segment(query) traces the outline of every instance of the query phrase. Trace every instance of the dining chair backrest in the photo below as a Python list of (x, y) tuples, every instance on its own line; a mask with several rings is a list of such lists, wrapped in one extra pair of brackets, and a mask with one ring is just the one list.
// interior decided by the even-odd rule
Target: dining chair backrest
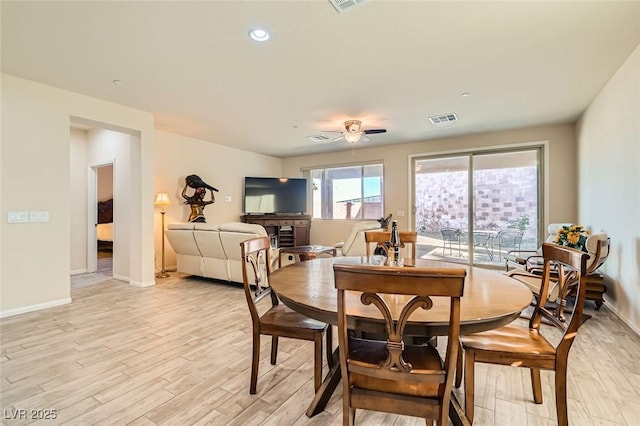
[(276, 294), (272, 291), (269, 285), (270, 267), (270, 238), (266, 236), (251, 239), (244, 241), (240, 244), (241, 248), (241, 254), (243, 261), (243, 283), (244, 291), (254, 327), (259, 327), (260, 316), (256, 304), (266, 296), (270, 296), (273, 307), (279, 304)]
[[(529, 328), (539, 330), (543, 317), (549, 321), (564, 333), (557, 347), (558, 354), (567, 354), (570, 347), (575, 337), (580, 324), (586, 295), (586, 281), (588, 253), (551, 243), (543, 243), (542, 248), (544, 262), (540, 292), (530, 320)], [(570, 321), (561, 321), (556, 314), (547, 308), (547, 300), (550, 287), (556, 284), (562, 289), (565, 294), (575, 294), (575, 301)]]
[[(365, 231), (366, 256), (369, 257), (372, 255), (371, 248), (371, 243), (376, 243), (375, 247), (383, 249), (386, 255), (388, 256), (388, 245), (391, 235), (391, 231)], [(408, 253), (411, 259), (415, 259), (416, 255), (417, 232), (409, 231), (399, 231), (400, 243), (400, 247), (405, 248), (407, 244), (410, 244)]]
[[(447, 418), (459, 344), (460, 324), (460, 298), (463, 294), (466, 270), (461, 268), (438, 268), (375, 266), (360, 264), (334, 264), (335, 285), (338, 291), (338, 326), (341, 368), (344, 383), (343, 390), (349, 394), (345, 399), (346, 409), (362, 408), (437, 419)], [(444, 364), (435, 349), (428, 346), (412, 346), (405, 342), (405, 327), (417, 309), (430, 310), (433, 306), (433, 297), (450, 298), (449, 313), (448, 342)], [(350, 338), (348, 329), (357, 330), (357, 321), (350, 322), (347, 312), (352, 316), (372, 316), (371, 309), (367, 305), (373, 305), (385, 323), (386, 341), (373, 342)], [(429, 359), (435, 361), (430, 364), (424, 364)], [(418, 402), (419, 397), (430, 400)], [(390, 308), (389, 303), (395, 304), (394, 309)], [(398, 295), (407, 297), (398, 300)]]

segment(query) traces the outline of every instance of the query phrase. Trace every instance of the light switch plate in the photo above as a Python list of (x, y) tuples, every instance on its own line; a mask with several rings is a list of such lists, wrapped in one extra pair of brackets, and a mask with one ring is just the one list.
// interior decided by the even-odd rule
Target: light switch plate
[(7, 216), (8, 223), (28, 223), (29, 221), (29, 212), (25, 211), (11, 211), (9, 212), (8, 213), (8, 218)]
[(50, 217), (49, 215), (49, 211), (33, 211), (29, 212), (29, 218), (30, 222), (40, 223), (44, 223), (49, 222)]
[(231, 202), (231, 196), (227, 195), (224, 198), (225, 202)]
[(405, 215), (405, 211), (403, 210), (397, 210), (397, 216), (400, 217), (404, 217)]

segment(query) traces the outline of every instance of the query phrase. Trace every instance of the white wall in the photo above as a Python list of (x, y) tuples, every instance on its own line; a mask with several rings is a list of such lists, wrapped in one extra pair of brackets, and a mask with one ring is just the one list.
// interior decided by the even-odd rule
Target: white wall
[(578, 162), (579, 166), (579, 217), (581, 222), (606, 231), (612, 240), (611, 253), (603, 268), (608, 280), (608, 289), (604, 299), (627, 323), (640, 333), (640, 149), (640, 46), (638, 46), (584, 113), (577, 125)]
[[(131, 147), (137, 143), (129, 134), (103, 129), (93, 129), (88, 132), (88, 152), (87, 159), (89, 167), (113, 163), (113, 174), (114, 180), (112, 194), (114, 201), (113, 214), (114, 218), (113, 267), (113, 278), (129, 281), (130, 277), (130, 248), (131, 228), (130, 207), (137, 195), (132, 193), (131, 166)], [(98, 170), (105, 168), (101, 166)]]
[(87, 272), (87, 168), (87, 131), (78, 129), (72, 128), (70, 132), (70, 166), (69, 170), (70, 182), (70, 222), (73, 226), (70, 226), (70, 268), (72, 274), (82, 273)]
[[(375, 148), (366, 148), (365, 142), (351, 151), (345, 143), (345, 151), (314, 155), (287, 158), (283, 159), (283, 175), (293, 177), (302, 176), (300, 169), (313, 166), (323, 166), (354, 163), (378, 160), (384, 162), (385, 214), (393, 213), (393, 219), (398, 219), (400, 229), (410, 229), (411, 212), (409, 186), (409, 156), (413, 155), (487, 148), (496, 146), (548, 141), (549, 155), (549, 167), (547, 215), (545, 223), (573, 221), (577, 220), (577, 197), (575, 189), (577, 184), (576, 162), (565, 160), (573, 157), (575, 150), (574, 126), (569, 124), (545, 126), (479, 134)], [(343, 240), (346, 236), (353, 222), (348, 220), (325, 220), (313, 219), (311, 230), (311, 244), (330, 245)], [(406, 215), (402, 218), (398, 214), (398, 210), (404, 210)]]
[[(205, 207), (204, 213), (208, 223), (218, 223), (239, 221), (243, 211), (243, 184), (245, 176), (281, 176), (281, 159), (238, 149), (162, 131), (158, 131), (156, 135), (155, 188), (155, 192), (168, 192), (173, 205), (168, 207), (165, 219), (165, 224), (188, 221), (190, 207), (184, 204), (184, 200), (181, 196), (185, 177), (191, 174), (197, 174), (206, 182), (220, 191), (214, 194), (216, 202)], [(156, 269), (161, 269), (161, 216), (157, 208), (155, 213)], [(170, 269), (175, 268), (175, 255), (169, 243), (165, 240), (165, 268)], [(225, 196), (230, 197), (230, 202), (225, 202)], [(209, 199), (209, 193), (205, 199)]]
[(6, 316), (70, 302), (71, 197), (70, 170), (70, 121), (73, 116), (122, 128), (137, 130), (141, 135), (132, 158), (136, 170), (132, 180), (132, 193), (138, 193), (130, 207), (131, 227), (131, 259), (130, 283), (137, 286), (153, 285), (153, 179), (154, 139), (153, 116), (148, 113), (8, 75), (2, 74), (1, 120), (0, 189), (1, 208), (0, 217), (5, 222), (8, 211), (50, 211), (50, 223), (3, 224), (0, 247), (0, 316)]

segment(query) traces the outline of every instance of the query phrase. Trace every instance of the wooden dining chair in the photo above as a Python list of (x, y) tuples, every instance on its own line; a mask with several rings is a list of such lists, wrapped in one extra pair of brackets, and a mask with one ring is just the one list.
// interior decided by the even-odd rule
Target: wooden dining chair
[[(388, 256), (388, 245), (391, 235), (390, 231), (365, 231), (366, 252), (366, 256), (369, 257), (372, 255), (371, 250), (371, 244), (376, 243), (376, 248), (381, 247), (384, 251), (386, 256)], [(400, 247), (405, 248), (407, 244), (411, 244), (407, 251), (411, 259), (415, 259), (416, 255), (417, 232), (405, 231), (399, 231), (400, 243)]]
[[(586, 291), (586, 275), (588, 254), (580, 251), (550, 243), (543, 243), (542, 250), (544, 260), (542, 284), (537, 302), (527, 328), (511, 324), (495, 330), (462, 336), (461, 340), (465, 353), (465, 369), (464, 373), (465, 407), (466, 416), (472, 423), (474, 414), (474, 367), (477, 362), (530, 368), (534, 401), (538, 404), (542, 404), (542, 394), (540, 369), (555, 371), (556, 407), (558, 426), (568, 425), (567, 412), (567, 363), (569, 351), (580, 326)], [(545, 307), (548, 293), (554, 275), (562, 287), (572, 287), (576, 298), (571, 319), (565, 322), (559, 320), (556, 315)], [(540, 334), (540, 325), (543, 317), (561, 330), (563, 334), (558, 344), (554, 345)]]
[[(610, 238), (605, 234), (592, 234), (587, 240), (586, 246), (587, 252), (587, 264), (585, 274), (588, 276), (593, 274), (606, 260), (610, 252)], [(534, 260), (530, 260), (531, 267), (529, 271), (519, 268), (507, 272), (507, 275), (519, 281), (528, 287), (532, 292), (536, 301), (540, 296), (540, 292), (544, 260), (543, 256), (537, 255)], [(564, 286), (562, 281), (555, 280), (552, 274), (552, 280), (547, 294), (548, 304), (554, 307), (555, 317), (561, 321), (565, 321), (564, 311), (567, 305), (567, 300), (571, 295), (573, 288)], [(590, 295), (589, 286), (589, 281), (587, 284), (587, 298)]]
[[(280, 302), (276, 294), (269, 285), (270, 267), (270, 238), (266, 236), (247, 240), (240, 243), (243, 265), (243, 277), (244, 291), (251, 316), (253, 331), (252, 362), (250, 388), (250, 394), (256, 394), (260, 349), (260, 335), (272, 335), (271, 358), (271, 364), (276, 365), (278, 343), (278, 337), (284, 337), (305, 340), (314, 342), (314, 385), (316, 392), (322, 383), (322, 365), (323, 337), (327, 328), (327, 324), (311, 319), (288, 308)], [(270, 295), (271, 306), (264, 314), (260, 315), (258, 309), (258, 302)], [(327, 354), (331, 353), (331, 342), (330, 331), (327, 333)]]
[[(355, 422), (355, 409), (365, 409), (425, 418), (428, 422), (436, 419), (439, 425), (447, 425), (460, 328), (460, 298), (463, 294), (466, 269), (441, 269), (412, 267), (374, 266), (363, 264), (334, 264), (335, 285), (338, 291), (338, 326), (340, 362), (343, 387), (343, 424), (350, 425)], [(434, 304), (432, 297), (437, 297), (442, 304), (442, 298), (450, 298), (443, 308), (449, 310), (449, 326), (446, 356), (443, 361), (436, 348), (429, 345), (414, 346), (406, 343), (404, 332), (412, 314), (418, 309), (430, 310)], [(351, 338), (349, 331), (357, 328), (357, 316), (370, 317), (377, 314), (386, 326), (386, 341)], [(398, 294), (406, 300), (401, 312), (391, 312), (385, 298), (397, 302)]]

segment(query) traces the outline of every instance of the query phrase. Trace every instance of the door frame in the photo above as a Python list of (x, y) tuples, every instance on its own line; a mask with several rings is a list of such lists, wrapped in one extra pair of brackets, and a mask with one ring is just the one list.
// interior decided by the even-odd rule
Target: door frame
[[(410, 154), (407, 159), (408, 204), (407, 208), (410, 213), (408, 223), (410, 229), (417, 231), (416, 226), (415, 176), (414, 169), (415, 165), (415, 161), (427, 157), (433, 157), (459, 155), (476, 154), (514, 150), (523, 150), (537, 148), (541, 150), (540, 160), (541, 164), (538, 165), (538, 177), (541, 181), (539, 185), (540, 191), (538, 198), (539, 205), (538, 208), (539, 215), (538, 234), (538, 241), (544, 241), (545, 224), (549, 223), (549, 150), (549, 140), (543, 140), (541, 141), (532, 141), (523, 143), (503, 144), (492, 146), (479, 147), (420, 153)], [(469, 201), (469, 216), (473, 211), (473, 200)], [(469, 185), (469, 194), (472, 194), (472, 183), (470, 180)], [(469, 264), (473, 265), (472, 259)]]

